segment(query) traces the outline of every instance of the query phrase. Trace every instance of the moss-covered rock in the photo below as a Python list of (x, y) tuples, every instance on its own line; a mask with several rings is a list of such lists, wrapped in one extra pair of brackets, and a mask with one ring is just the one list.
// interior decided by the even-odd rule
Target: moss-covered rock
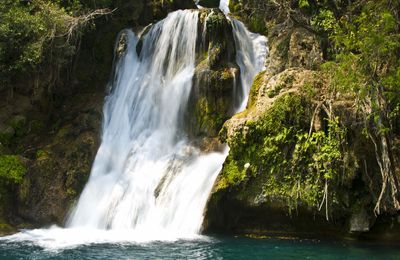
[(216, 138), (224, 122), (232, 116), (236, 105), (234, 97), (237, 82), (239, 82), (239, 69), (235, 60), (236, 56), (232, 28), (230, 23), (219, 9), (200, 10), (199, 37), (197, 51), (197, 65), (195, 71), (193, 88), (190, 97), (188, 111), (188, 130), (191, 136), (196, 137), (207, 137)]
[(5, 223), (0, 220), (0, 236), (3, 236), (10, 235), (16, 232), (17, 230), (9, 224), (7, 223)]
[(389, 220), (397, 217), (395, 212), (377, 218), (372, 211), (380, 190), (380, 179), (379, 168), (374, 158), (373, 145), (362, 133), (362, 125), (356, 123), (360, 115), (352, 106), (351, 97), (338, 97), (328, 103), (326, 99), (327, 90), (323, 74), (303, 69), (290, 69), (271, 77), (265, 72), (259, 74), (254, 82), (247, 110), (235, 116), (226, 122), (220, 134), (222, 140), (226, 141), (230, 147), (230, 153), (216, 182), (208, 204), (204, 226), (206, 232), (225, 231), (240, 233), (275, 234), (292, 234), (304, 236), (326, 235), (340, 237), (354, 236), (368, 238), (386, 237), (393, 240), (398, 232), (398, 225), (383, 231)]
[(263, 1), (229, 0), (229, 8), (232, 15), (242, 21), (248, 27), (250, 31), (262, 34), (266, 36), (268, 32), (267, 25), (267, 21), (269, 17), (277, 12), (273, 9), (269, 8), (267, 1)]
[(362, 133), (362, 126), (356, 123), (359, 114), (351, 105), (351, 97), (337, 97), (333, 100), (325, 98), (329, 91), (323, 74), (305, 69), (288, 69), (269, 78), (267, 71), (259, 74), (254, 82), (247, 110), (236, 115), (225, 123), (219, 137), (228, 143), (231, 149), (213, 189), (207, 209), (204, 227), (206, 231), (218, 231), (266, 233), (326, 234), (333, 236), (359, 235), (374, 229), (375, 225), (374, 205), (380, 186), (378, 166), (373, 154), (373, 145)]
[(238, 75), (238, 69), (234, 68), (228, 68), (221, 70), (207, 70), (200, 72), (196, 75), (194, 89), (192, 95), (193, 103), (190, 102), (193, 106), (190, 111), (192, 111), (190, 123), (190, 131), (196, 135), (212, 137), (216, 137), (222, 126), (225, 121), (228, 120), (233, 113), (234, 106), (233, 91), (234, 91), (235, 79)]
[(15, 199), (16, 197), (16, 190), (18, 186), (22, 181), (27, 171), (26, 165), (26, 161), (22, 158), (18, 156), (12, 155), (3, 155), (2, 156), (0, 152), (0, 235), (6, 235), (15, 232), (15, 229), (9, 224), (13, 219), (13, 217), (16, 211)]
[(3, 183), (8, 182), (18, 184), (16, 183), (21, 183), (25, 174), (27, 170), (26, 168), (19, 157), (14, 155), (1, 155), (0, 158), (0, 179), (1, 179)]
[(97, 97), (89, 97), (93, 99), (82, 107), (82, 100), (87, 100), (88, 95), (79, 97), (66, 109), (71, 111), (72, 115), (66, 114), (65, 120), (54, 125), (54, 132), (43, 145), (40, 149), (36, 149), (32, 155), (31, 164), (26, 176), (23, 180), (18, 189), (18, 197), (17, 201), (18, 211), (18, 215), (28, 222), (39, 226), (52, 223), (63, 225), (66, 216), (70, 208), (75, 202), (85, 185), (89, 176), (91, 167), (99, 142), (99, 133), (101, 116), (100, 109), (102, 105), (101, 94)]

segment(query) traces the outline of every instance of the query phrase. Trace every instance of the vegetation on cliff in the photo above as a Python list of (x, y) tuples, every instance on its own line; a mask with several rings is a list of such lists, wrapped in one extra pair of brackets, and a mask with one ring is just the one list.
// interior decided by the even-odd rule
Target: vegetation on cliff
[[(322, 215), (328, 220), (338, 223), (348, 223), (338, 230), (367, 231), (381, 215), (388, 217), (392, 226), (396, 226), (396, 218), (399, 207), (400, 152), (399, 111), (400, 34), (399, 3), (392, 1), (294, 1), (290, 0), (256, 1), (231, 1), (231, 10), (251, 27), (269, 36), (270, 56), (267, 61), (267, 71), (260, 74), (255, 80), (247, 109), (227, 122), (220, 134), (222, 139), (229, 143), (231, 150), (210, 200), (210, 214), (218, 214), (214, 206), (223, 204), (257, 209), (261, 217), (262, 207), (269, 207), (269, 213), (273, 215), (274, 210), (285, 208), (290, 212)], [(226, 226), (251, 227), (241, 222), (239, 213)], [(206, 225), (221, 225), (210, 215), (211, 222)], [(225, 220), (232, 213), (225, 213)], [(259, 219), (259, 227), (265, 224)], [(265, 25), (265, 30), (257, 25)]]
[(36, 73), (45, 70), (47, 66), (54, 66), (59, 68), (69, 62), (79, 45), (79, 39), (83, 32), (83, 28), (92, 20), (98, 16), (108, 13), (108, 10), (102, 9), (91, 11), (78, 1), (56, 1), (40, 0), (24, 1), (4, 0), (0, 5), (0, 18), (2, 21), (0, 28), (0, 90), (7, 87), (12, 89), (14, 81), (19, 79), (23, 75), (31, 76)]

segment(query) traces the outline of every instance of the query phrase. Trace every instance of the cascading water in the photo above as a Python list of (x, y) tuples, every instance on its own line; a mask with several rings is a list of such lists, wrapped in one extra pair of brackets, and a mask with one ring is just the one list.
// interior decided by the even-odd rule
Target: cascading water
[(230, 10), (229, 9), (229, 0), (220, 0), (219, 7), (219, 8), (225, 15), (229, 14)]
[(111, 93), (107, 98), (104, 108), (104, 120), (102, 142), (95, 160), (90, 178), (73, 213), (67, 223), (67, 228), (86, 227), (100, 229), (130, 229), (135, 232), (157, 236), (183, 237), (198, 233), (202, 222), (202, 212), (213, 182), (223, 162), (225, 155), (220, 153), (214, 153), (203, 155), (194, 147), (190, 146), (182, 131), (183, 117), (186, 105), (191, 89), (195, 65), (195, 54), (197, 34), (198, 11), (177, 11), (169, 15), (166, 19), (152, 27), (149, 33), (144, 37), (140, 57), (136, 53), (137, 38), (132, 32), (127, 31), (128, 44), (125, 56), (119, 61)]
[(248, 97), (254, 78), (258, 73), (264, 69), (264, 62), (268, 52), (267, 45), (267, 38), (261, 35), (249, 32), (243, 23), (235, 19), (231, 19), (233, 27), (234, 36), (236, 48), (236, 61), (240, 68), (240, 81), (242, 89), (241, 97), (240, 95), (241, 104), (237, 111), (241, 111), (246, 108)]
[[(140, 41), (140, 55), (137, 54), (139, 40), (130, 29), (123, 32), (127, 45), (124, 53), (117, 62), (110, 92), (105, 102), (102, 132), (102, 141), (94, 162), (90, 178), (76, 206), (67, 220), (65, 229), (57, 228), (25, 231), (8, 238), (17, 240), (33, 240), (44, 246), (64, 246), (94, 242), (133, 241), (166, 240), (193, 237), (199, 233), (203, 219), (203, 213), (209, 193), (227, 155), (228, 148), (223, 152), (202, 153), (188, 141), (183, 130), (185, 111), (191, 89), (195, 66), (196, 46), (199, 12), (194, 10), (171, 12), (166, 19), (154, 25)], [(262, 69), (266, 53), (266, 39), (249, 32), (241, 22), (232, 19), (237, 56), (237, 62), (241, 70), (240, 79), (242, 90), (240, 111), (244, 108), (249, 90), (254, 77)]]

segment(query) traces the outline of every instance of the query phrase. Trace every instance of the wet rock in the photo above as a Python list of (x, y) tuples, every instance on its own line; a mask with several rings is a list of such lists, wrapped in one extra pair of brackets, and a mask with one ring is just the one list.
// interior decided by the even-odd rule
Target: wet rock
[(128, 41), (126, 32), (122, 32), (124, 33), (121, 33), (117, 46), (116, 51), (117, 57), (120, 58), (124, 55), (127, 47)]
[(10, 225), (6, 223), (0, 223), (0, 237), (3, 236), (5, 236), (13, 234), (17, 232), (17, 230), (13, 227)]
[(350, 218), (350, 232), (353, 233), (366, 232), (370, 230), (370, 223), (369, 219), (370, 217), (366, 212), (365, 210), (361, 210), (361, 211), (353, 213)]
[[(236, 62), (236, 57), (232, 27), (230, 23), (222, 12), (217, 9), (200, 10), (199, 41), (197, 49), (197, 59), (192, 91), (190, 97), (188, 111), (188, 132), (194, 137), (198, 137), (215, 138), (225, 121), (233, 115), (233, 110), (236, 104), (234, 99), (237, 80), (239, 77), (239, 68)], [(206, 150), (211, 146), (204, 146)], [(200, 141), (199, 143), (209, 143)]]
[[(66, 217), (71, 207), (76, 201), (88, 179), (93, 161), (99, 144), (99, 133), (101, 122), (101, 108), (103, 103), (102, 92), (97, 95), (87, 94), (78, 96), (74, 99), (72, 104), (65, 108), (69, 112), (64, 112), (64, 120), (55, 125), (52, 133), (47, 135), (45, 139), (40, 139), (39, 144), (35, 144), (29, 164), (28, 171), (17, 191), (18, 197), (16, 201), (17, 211), (17, 215), (22, 218), (25, 223), (29, 223), (38, 226), (53, 224), (63, 225)], [(45, 129), (41, 131), (49, 131)]]

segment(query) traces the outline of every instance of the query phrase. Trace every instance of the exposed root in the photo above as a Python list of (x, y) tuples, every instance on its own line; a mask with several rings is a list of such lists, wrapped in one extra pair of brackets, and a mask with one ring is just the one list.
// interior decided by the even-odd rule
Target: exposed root
[(322, 104), (322, 102), (321, 102), (319, 103), (318, 103), (314, 111), (311, 119), (309, 132), (308, 134), (308, 138), (310, 138), (312, 133), (314, 123), (315, 119), (315, 118), (317, 114), (320, 110), (320, 108)]
[[(382, 129), (384, 128), (383, 119), (385, 113), (385, 109), (383, 97), (379, 94), (379, 89), (377, 89), (377, 94), (376, 101), (379, 109), (378, 114), (379, 117), (375, 123), (376, 125), (376, 136), (368, 130), (368, 135), (373, 144), (376, 158), (379, 168), (381, 174), (382, 182), (381, 190), (380, 192), (374, 208), (374, 213), (376, 216), (382, 214), (381, 209), (387, 210), (387, 204), (381, 205), (384, 201), (385, 195), (388, 192), (389, 199), (393, 209), (398, 210), (400, 209), (400, 203), (398, 197), (399, 193), (398, 184), (393, 168), (393, 165), (391, 160), (390, 151), (389, 141), (385, 133)], [(371, 97), (363, 104), (364, 114), (367, 115), (372, 111), (372, 102)], [(365, 122), (369, 122), (368, 118), (365, 118)]]
[(108, 15), (114, 12), (116, 9), (112, 10), (108, 9), (99, 9), (77, 17), (69, 17), (65, 19), (69, 22), (67, 22), (68, 29), (66, 33), (56, 36), (59, 37), (66, 37), (67, 41), (71, 40), (75, 32), (80, 28), (85, 26), (91, 21), (101, 16)]
[(321, 211), (323, 205), (325, 204), (325, 210), (326, 220), (329, 221), (328, 202), (328, 182), (325, 178), (325, 182), (323, 198), (320, 205), (318, 210)]

